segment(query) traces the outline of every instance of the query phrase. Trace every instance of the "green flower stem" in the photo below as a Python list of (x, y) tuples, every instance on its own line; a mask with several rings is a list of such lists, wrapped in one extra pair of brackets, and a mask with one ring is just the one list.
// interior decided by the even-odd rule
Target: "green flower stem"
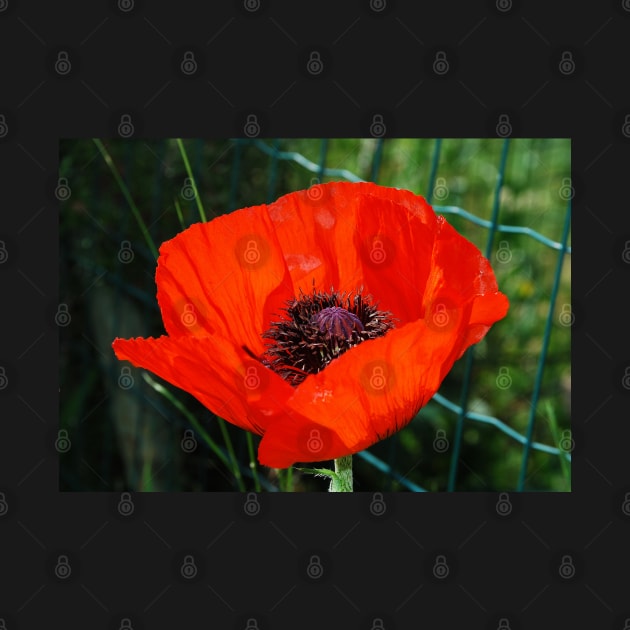
[(236, 482), (244, 492), (244, 484), (238, 461), (236, 456), (234, 450), (227, 426), (227, 422), (221, 418), (215, 415), (217, 421), (223, 437), (232, 465), (232, 473), (234, 474)]
[(334, 460), (335, 471), (323, 468), (296, 468), (302, 472), (313, 474), (316, 476), (322, 476), (329, 477), (331, 481), (329, 489), (329, 492), (353, 492), (352, 455), (348, 455)]
[(284, 471), (284, 478), (283, 476), (284, 481), (283, 486), (284, 484), (284, 491), (289, 492), (293, 491), (293, 468), (289, 468)]
[(352, 455), (348, 455), (334, 460), (335, 470), (335, 475), (331, 477), (331, 482), (329, 492), (353, 492), (353, 486), (352, 461)]
[(185, 148), (181, 139), (176, 139), (176, 142), (181, 154), (187, 175), (191, 182), (195, 193), (195, 199), (198, 211), (202, 222), (206, 222), (207, 220), (196, 183), (188, 158)]
[(158, 250), (153, 240), (138, 208), (137, 207), (125, 182), (116, 167), (110, 154), (102, 142), (98, 139), (93, 139), (94, 142), (113, 175), (135, 218), (149, 248), (156, 259), (158, 258)]
[[(246, 489), (238, 465), (235, 461), (233, 449), (227, 449), (231, 450), (232, 462), (227, 457), (190, 411), (163, 386), (152, 378), (147, 372), (143, 371), (142, 376), (147, 383), (158, 393), (165, 397), (179, 411), (187, 418), (192, 426), (215, 454), (234, 475), (240, 491), (244, 492)], [(229, 445), (231, 448), (231, 441)]]
[(184, 221), (183, 216), (179, 202), (179, 201), (175, 196), (174, 201), (174, 205), (178, 218), (182, 230), (185, 230), (187, 226), (186, 225)]
[(257, 467), (255, 454), (254, 451), (253, 438), (251, 432), (246, 432), (247, 445), (249, 456), (249, 465), (252, 472), (253, 478), (255, 485), (255, 491), (260, 493), (261, 489), (261, 485)]

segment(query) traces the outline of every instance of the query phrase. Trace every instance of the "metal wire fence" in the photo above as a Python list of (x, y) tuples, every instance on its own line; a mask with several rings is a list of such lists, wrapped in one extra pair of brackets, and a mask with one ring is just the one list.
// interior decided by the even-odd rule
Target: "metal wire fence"
[[(559, 232), (552, 235), (533, 229), (510, 194), (508, 165), (511, 155), (531, 162), (522, 192), (549, 165), (531, 164), (533, 152), (539, 162), (546, 149), (523, 140), (495, 140), (488, 153), (497, 159), (493, 171), (483, 175), (493, 188), (475, 213), (458, 205), (439, 205), (450, 197), (458, 201), (457, 187), (462, 181), (448, 170), (454, 141), (359, 140), (361, 178), (354, 169), (334, 166), (344, 157), (332, 140), (294, 141), (247, 139), (219, 142), (209, 165), (204, 141), (187, 141), (188, 168), (184, 174), (169, 141), (110, 143), (115, 163), (109, 165), (87, 141), (62, 143), (60, 175), (73, 194), (61, 201), (62, 291), (85, 324), (84, 334), (69, 333), (62, 344), (61, 379), (63, 383), (61, 424), (89, 451), (95, 439), (99, 440), (98, 459), (75, 456), (62, 460), (61, 484), (64, 489), (140, 489), (148, 456), (153, 478), (160, 466), (168, 470), (169, 453), (156, 454), (155, 441), (183, 445), (185, 438), (195, 440), (213, 416), (201, 416), (193, 426), (188, 414), (141, 388), (128, 387), (138, 404), (132, 414), (142, 414), (142, 409), (156, 410), (164, 420), (164, 430), (148, 430), (136, 419), (134, 426), (116, 426), (112, 391), (99, 382), (99, 374), (121, 386), (121, 378), (129, 377), (134, 386), (134, 374), (109, 359), (104, 343), (97, 340), (99, 329), (122, 329), (120, 305), (123, 296), (151, 313), (144, 323), (158, 314), (151, 286), (156, 253), (149, 244), (173, 237), (175, 216), (179, 227), (254, 203), (271, 202), (292, 187), (302, 187), (330, 180), (367, 181), (396, 186), (396, 174), (422, 173), (409, 187), (423, 196), (467, 237), (471, 228), (484, 255), (494, 263), (514, 262), (516, 251), (509, 238), (522, 239), (523, 265), (538, 255), (536, 246), (555, 254), (545, 258), (543, 282), (532, 269), (529, 277), (512, 264), (519, 281), (506, 274), (508, 288), (515, 287), (516, 296), (505, 290), (498, 270), (499, 285), (513, 303), (530, 306), (515, 313), (527, 323), (517, 336), (516, 346), (529, 337), (529, 368), (520, 380), (514, 377), (515, 366), (499, 353), (487, 366), (488, 344), (472, 347), (458, 363), (455, 380), (440, 390), (409, 426), (412, 433), (428, 415), (433, 437), (430, 453), (442, 462), (433, 473), (440, 478), (439, 489), (459, 490), (463, 463), (466, 477), (477, 473), (462, 454), (471, 451), (465, 436), (480, 440), (475, 448), (483, 452), (489, 433), (480, 427), (491, 428), (507, 438), (492, 450), (509, 449), (511, 461), (511, 477), (487, 480), (475, 489), (528, 490), (532, 469), (549, 465), (563, 471), (565, 482), (572, 449), (567, 405), (562, 406), (558, 375), (570, 367), (569, 345), (572, 316), (569, 303), (571, 198), (569, 144), (560, 146), (561, 161), (543, 188), (551, 188), (556, 202), (543, 213), (554, 217), (547, 225)], [(424, 491), (426, 486), (409, 471), (409, 461), (399, 455), (409, 438), (395, 434), (386, 445), (357, 454), (363, 466), (389, 481), (374, 489)], [(492, 392), (508, 400), (501, 408), (513, 411), (510, 395), (519, 398), (519, 421), (493, 414)], [(100, 316), (108, 303), (102, 296), (88, 307), (84, 296), (93, 296), (96, 287), (107, 287), (113, 295), (111, 319), (105, 324)], [(186, 473), (204, 479), (218, 471), (206, 463), (211, 453), (204, 448), (197, 468)], [(247, 445), (241, 439), (236, 448), (244, 480), (251, 479)], [(154, 177), (145, 195), (134, 182), (147, 180), (150, 172)], [(532, 300), (526, 296), (540, 280), (545, 289)], [(134, 335), (150, 336), (142, 321), (135, 323)], [(134, 476), (115, 472), (133, 462)], [(137, 257), (141, 262), (131, 274), (127, 265)], [(278, 489), (271, 478), (261, 484), (268, 490)], [(117, 250), (116, 260), (97, 252)], [(178, 481), (172, 477), (165, 489), (177, 489)], [(95, 429), (85, 419), (96, 416), (100, 418)], [(144, 245), (136, 226), (145, 225)], [(80, 248), (67, 242), (79, 238), (84, 240)], [(201, 190), (212, 190), (200, 205)], [(565, 486), (539, 487), (534, 489), (569, 489)], [(126, 465), (115, 462), (117, 449)], [(108, 215), (107, 204), (120, 209)], [(76, 371), (84, 373), (78, 387)], [(205, 489), (203, 482), (188, 489)], [(420, 438), (424, 444), (428, 435), (425, 429)], [(570, 395), (570, 380), (563, 393)], [(475, 393), (481, 381), (483, 394)], [(532, 467), (533, 454), (540, 458)]]

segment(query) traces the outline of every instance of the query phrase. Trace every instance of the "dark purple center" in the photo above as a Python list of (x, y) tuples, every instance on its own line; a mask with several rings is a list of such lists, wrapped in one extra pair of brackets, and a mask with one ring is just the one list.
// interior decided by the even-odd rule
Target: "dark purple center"
[(325, 333), (329, 339), (334, 336), (340, 339), (351, 340), (355, 331), (359, 333), (365, 330), (360, 318), (343, 307), (336, 306), (323, 308), (320, 312), (313, 316), (312, 321), (321, 333)]
[(383, 336), (394, 327), (394, 318), (389, 311), (380, 311), (369, 296), (362, 295), (362, 288), (352, 293), (340, 293), (331, 287), (330, 292), (318, 291), (313, 288), (312, 293), (305, 294), (301, 289), (299, 297), (288, 300), (282, 318), (270, 323), (270, 327), (263, 334), (267, 347), (261, 362), (279, 374), (293, 386), (298, 386), (310, 374), (316, 374), (322, 370), (333, 360), (352, 348), (364, 342)]

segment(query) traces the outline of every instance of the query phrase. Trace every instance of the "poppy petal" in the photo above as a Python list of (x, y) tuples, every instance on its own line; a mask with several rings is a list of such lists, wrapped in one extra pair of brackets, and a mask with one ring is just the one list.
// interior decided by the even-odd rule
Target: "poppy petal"
[(486, 334), (491, 326), (497, 321), (503, 318), (507, 314), (509, 307), (509, 303), (507, 298), (503, 293), (497, 292), (496, 293), (483, 296), (474, 300), (470, 321), (470, 326), (466, 333), (465, 344), (466, 348), (471, 345), (478, 343)]
[(341, 292), (354, 290), (360, 280), (360, 268), (357, 253), (351, 245), (356, 228), (356, 209), (353, 196), (348, 196), (348, 190), (334, 183), (318, 186), (316, 190), (325, 191), (315, 196), (312, 189), (300, 191), (283, 196), (268, 207), (269, 215), (273, 223), (276, 237), (285, 257), (292, 279), (292, 295), (299, 295), (299, 290), (310, 291), (314, 284), (317, 289), (328, 290), (332, 287)]
[(264, 349), (261, 335), (272, 314), (278, 310), (292, 289), (288, 269), (264, 205), (240, 210), (207, 223), (195, 224), (161, 246), (156, 275), (158, 298), (166, 331), (173, 337), (184, 335), (203, 336), (216, 334), (237, 340), (258, 355)]
[(289, 267), (296, 296), (301, 289), (307, 293), (314, 284), (317, 290), (328, 290), (332, 287), (341, 292), (354, 291), (361, 287), (378, 299), (381, 309), (394, 311), (402, 324), (419, 317), (424, 286), (430, 269), (430, 258), (436, 234), (436, 214), (423, 198), (408, 191), (378, 186), (371, 183), (332, 182), (314, 187), (319, 193), (315, 196), (311, 189), (285, 195), (269, 206), (269, 213)]
[(382, 190), (377, 186), (371, 185), (363, 196), (359, 197), (358, 219), (359, 227), (355, 235), (355, 247), (360, 252), (363, 281), (382, 309), (392, 312), (401, 325), (417, 320), (422, 314), (422, 298), (431, 268), (431, 257), (437, 233), (437, 218), (433, 210), (424, 199), (408, 191), (386, 188)]
[[(294, 396), (287, 401), (287, 406), (293, 413), (270, 423), (259, 447), (259, 459), (262, 464), (281, 468), (289, 466), (298, 461), (321, 461), (360, 451), (404, 427), (433, 395), (460, 352), (459, 342), (462, 338), (462, 322), (454, 323), (442, 332), (433, 331), (421, 320), (390, 332), (385, 337), (365, 342), (330, 363), (323, 371), (309, 377), (297, 387)], [(314, 430), (322, 443), (322, 448), (315, 452), (308, 446)]]
[[(294, 390), (276, 374), (249, 357), (243, 350), (235, 346), (229, 341), (216, 336), (195, 338), (189, 337), (173, 338), (164, 336), (157, 338), (116, 339), (112, 345), (118, 359), (130, 361), (134, 366), (149, 370), (168, 382), (188, 392), (214, 413), (235, 425), (260, 435), (264, 432), (267, 419), (278, 414), (283, 402)], [(213, 356), (221, 356), (221, 361), (212, 361)]]

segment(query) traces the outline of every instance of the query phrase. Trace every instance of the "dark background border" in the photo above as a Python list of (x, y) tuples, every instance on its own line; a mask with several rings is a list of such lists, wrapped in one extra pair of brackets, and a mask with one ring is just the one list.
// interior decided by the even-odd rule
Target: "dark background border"
[[(627, 417), (629, 391), (623, 379), (630, 364), (625, 296), (630, 266), (623, 255), (630, 233), (625, 195), (630, 147), (630, 95), (627, 82), (630, 53), (630, 1), (618, 0), (583, 9), (573, 2), (446, 2), (430, 11), (402, 1), (292, 3), (286, 0), (223, 2), (209, 8), (187, 0), (167, 9), (142, 0), (44, 3), (0, 0), (0, 180), (2, 184), (0, 281), (2, 289), (0, 367), (0, 615), (8, 630), (52, 625), (67, 628), (294, 628), (378, 628), (431, 627), (499, 628), (622, 627), (629, 616), (627, 567), (630, 563), (630, 482)], [(385, 495), (385, 512), (376, 518), (369, 510), (371, 496), (264, 496), (261, 514), (251, 519), (232, 494), (135, 495), (133, 512), (120, 514), (117, 495), (59, 493), (56, 437), (58, 328), (54, 319), (58, 307), (57, 168), (59, 138), (117, 136), (122, 115), (131, 116), (134, 137), (241, 137), (250, 113), (256, 113), (261, 137), (367, 137), (375, 113), (382, 115), (388, 134), (403, 137), (495, 137), (500, 116), (508, 115), (514, 137), (570, 137), (573, 141), (573, 372), (575, 453), (572, 495), (519, 495), (510, 514), (500, 515), (495, 508), (498, 497), (485, 494)], [(197, 66), (193, 75), (182, 72), (181, 60), (191, 50)], [(322, 570), (315, 580), (305, 568), (317, 556)], [(194, 577), (180, 571), (187, 555), (194, 559)]]

